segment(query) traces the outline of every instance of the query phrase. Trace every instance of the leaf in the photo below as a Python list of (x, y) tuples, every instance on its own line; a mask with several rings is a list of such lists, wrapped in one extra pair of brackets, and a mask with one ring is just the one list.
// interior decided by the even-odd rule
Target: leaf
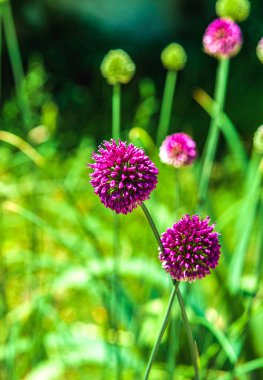
[[(240, 169), (245, 170), (247, 165), (247, 155), (243, 144), (238, 134), (234, 125), (227, 115), (224, 112), (221, 114), (219, 126), (222, 131), (231, 150), (236, 159), (240, 166)], [(194, 91), (193, 97), (202, 108), (212, 117), (213, 115), (213, 110), (215, 109), (213, 100), (203, 89), (198, 89)]]

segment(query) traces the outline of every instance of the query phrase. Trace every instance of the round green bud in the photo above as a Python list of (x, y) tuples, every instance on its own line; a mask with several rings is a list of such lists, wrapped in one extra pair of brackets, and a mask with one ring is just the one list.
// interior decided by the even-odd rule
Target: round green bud
[(261, 125), (256, 131), (254, 135), (253, 142), (254, 148), (259, 154), (263, 154), (263, 125)]
[(101, 71), (103, 77), (105, 77), (109, 84), (114, 85), (119, 83), (121, 84), (125, 84), (129, 82), (135, 73), (136, 67), (134, 63), (130, 57), (127, 53), (120, 49), (111, 50), (107, 53), (102, 62), (100, 67)]
[(161, 56), (161, 60), (164, 67), (168, 70), (172, 70), (176, 71), (181, 70), (183, 69), (185, 65), (187, 60), (187, 56), (185, 51), (183, 47), (179, 44), (175, 43), (171, 43), (162, 51)]
[(250, 2), (247, 0), (217, 0), (216, 5), (216, 12), (218, 16), (223, 17), (228, 17), (234, 20), (239, 22), (244, 21), (249, 17), (250, 11)]

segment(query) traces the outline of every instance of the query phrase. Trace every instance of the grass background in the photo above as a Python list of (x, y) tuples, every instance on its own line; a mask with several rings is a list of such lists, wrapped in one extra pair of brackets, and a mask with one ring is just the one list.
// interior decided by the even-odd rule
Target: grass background
[[(215, 17), (213, 1), (165, 3), (152, 5), (148, 2), (123, 4), (112, 1), (94, 6), (92, 2), (42, 1), (18, 1), (13, 9), (16, 29), (26, 75), (16, 96), (8, 46), (4, 32), (2, 50), (2, 78), (1, 129), (17, 135), (33, 147), (33, 151), (12, 135), (10, 141), (1, 133), (0, 228), (1, 271), (0, 276), (1, 309), (0, 336), (0, 380), (99, 379), (141, 379), (167, 303), (171, 286), (169, 278), (160, 267), (157, 246), (141, 210), (120, 217), (121, 235), (118, 282), (112, 277), (113, 257), (113, 212), (104, 208), (90, 186), (86, 165), (98, 143), (111, 135), (111, 89), (100, 76), (99, 65), (108, 48), (122, 47), (131, 54), (137, 65), (135, 81), (123, 88), (122, 136), (144, 148), (160, 169), (158, 186), (147, 205), (161, 233), (186, 212), (193, 213), (196, 205), (199, 159), (194, 166), (176, 172), (159, 161), (155, 138), (165, 73), (159, 61), (160, 50), (174, 38), (185, 45), (189, 58), (186, 68), (179, 76), (170, 131), (184, 131), (193, 135), (197, 142), (200, 158), (209, 124), (209, 117), (193, 98), (193, 91), (200, 87), (212, 95), (216, 62), (201, 51), (201, 38), (206, 25)], [(208, 210), (221, 235), (222, 254), (218, 268), (212, 275), (190, 286), (183, 283), (182, 291), (199, 352), (203, 379), (262, 379), (262, 371), (262, 230), (263, 212), (260, 173), (256, 170), (262, 157), (252, 150), (253, 133), (262, 122), (262, 67), (255, 55), (255, 46), (262, 34), (262, 15), (259, 1), (254, 1), (250, 19), (241, 25), (244, 35), (244, 46), (240, 54), (232, 61), (226, 111), (239, 131), (238, 143), (243, 147), (246, 158), (242, 160), (230, 138), (223, 134), (209, 189)], [(178, 306), (174, 304), (173, 318), (163, 341), (151, 375), (151, 379), (192, 379), (193, 371)], [(176, 181), (179, 186), (179, 208), (175, 189)], [(149, 19), (152, 27), (144, 28)], [(114, 327), (117, 322), (118, 337)]]

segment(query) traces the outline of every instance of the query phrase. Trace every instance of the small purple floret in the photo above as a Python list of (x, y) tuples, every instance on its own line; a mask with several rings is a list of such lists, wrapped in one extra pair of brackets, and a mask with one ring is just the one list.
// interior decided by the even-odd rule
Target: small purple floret
[(242, 42), (242, 35), (240, 27), (232, 20), (227, 18), (218, 18), (209, 24), (207, 28), (203, 37), (203, 44), (205, 52), (210, 55), (214, 56), (218, 58), (226, 58), (231, 57), (237, 54), (241, 48)]
[(96, 194), (100, 197), (101, 201), (105, 206), (114, 210), (117, 214), (121, 213), (126, 214), (138, 206), (144, 201), (149, 199), (150, 194), (156, 186), (157, 180), (158, 170), (154, 164), (145, 154), (143, 150), (136, 147), (132, 144), (128, 144), (119, 140), (117, 144), (112, 138), (110, 141), (104, 141), (99, 148), (97, 153), (93, 153), (92, 158), (95, 162), (87, 166), (94, 169), (90, 176), (92, 185)]
[(191, 164), (195, 159), (197, 155), (196, 146), (195, 142), (191, 137), (184, 133), (174, 133), (174, 134), (167, 136), (161, 145), (159, 155), (162, 162), (168, 164), (172, 165), (177, 168), (182, 166), (186, 166)]
[(164, 251), (160, 250), (159, 257), (162, 263), (163, 268), (170, 274), (172, 278), (178, 281), (184, 281), (191, 282), (204, 277), (210, 273), (210, 269), (214, 269), (218, 264), (220, 253), (220, 247), (218, 239), (218, 232), (213, 232), (215, 224), (209, 225), (211, 218), (200, 219), (198, 215), (190, 216), (187, 214), (164, 233), (162, 234), (161, 239), (163, 245)]

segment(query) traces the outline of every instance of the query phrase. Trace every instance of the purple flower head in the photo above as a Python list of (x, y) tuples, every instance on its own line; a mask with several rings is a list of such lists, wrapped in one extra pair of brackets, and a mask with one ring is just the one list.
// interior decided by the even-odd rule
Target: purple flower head
[(210, 218), (201, 219), (196, 215), (190, 216), (187, 214), (164, 233), (162, 234), (161, 239), (163, 246), (163, 251), (160, 250), (159, 257), (162, 263), (163, 268), (170, 274), (172, 278), (178, 281), (186, 281), (191, 282), (204, 277), (210, 273), (210, 269), (213, 269), (217, 266), (220, 254), (220, 247), (218, 239), (218, 232), (213, 232), (215, 224), (209, 225)]
[(157, 181), (158, 170), (154, 164), (145, 154), (143, 150), (136, 147), (132, 144), (128, 144), (119, 140), (117, 144), (112, 138), (110, 141), (104, 141), (99, 148), (97, 153), (93, 153), (92, 157), (95, 163), (87, 165), (94, 170), (91, 175), (91, 183), (96, 194), (100, 197), (101, 201), (105, 206), (114, 210), (117, 214), (121, 213), (126, 214), (138, 206), (144, 201), (149, 198), (151, 192), (156, 187)]
[(174, 133), (174, 134), (167, 136), (161, 145), (159, 155), (162, 162), (172, 165), (176, 168), (189, 165), (194, 161), (197, 155), (196, 149), (196, 145), (194, 141), (191, 137), (184, 133)]
[(207, 28), (203, 37), (203, 44), (205, 52), (210, 55), (219, 58), (226, 58), (234, 56), (238, 53), (241, 47), (242, 43), (242, 35), (241, 31), (239, 27), (235, 22), (230, 19), (226, 18), (218, 18), (209, 24)]

